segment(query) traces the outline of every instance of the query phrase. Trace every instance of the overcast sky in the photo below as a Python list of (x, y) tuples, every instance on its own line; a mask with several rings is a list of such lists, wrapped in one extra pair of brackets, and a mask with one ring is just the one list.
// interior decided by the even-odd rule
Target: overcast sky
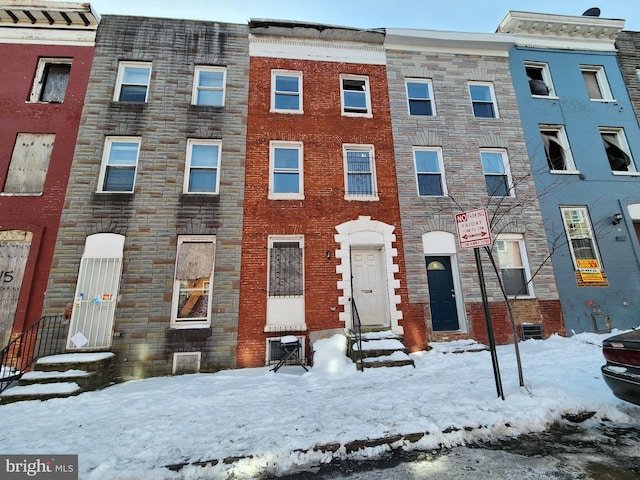
[(293, 20), (362, 28), (411, 28), (490, 33), (494, 32), (501, 21), (509, 10), (570, 15), (580, 15), (592, 7), (599, 7), (603, 18), (625, 19), (625, 30), (640, 31), (640, 3), (635, 0), (603, 0), (599, 2), (578, 0), (364, 0), (155, 0), (89, 0), (99, 14), (118, 14), (178, 18), (236, 23), (245, 23), (252, 18)]

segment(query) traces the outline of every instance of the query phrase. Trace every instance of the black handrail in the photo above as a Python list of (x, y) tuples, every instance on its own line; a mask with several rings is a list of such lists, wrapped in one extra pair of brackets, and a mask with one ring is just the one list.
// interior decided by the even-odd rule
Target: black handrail
[(364, 371), (364, 360), (362, 348), (362, 326), (354, 298), (352, 296), (351, 300), (352, 308), (352, 320), (354, 331), (355, 340), (358, 347), (358, 357), (359, 363), (358, 368), (360, 371)]
[(63, 315), (45, 315), (31, 325), (18, 336), (11, 340), (8, 345), (0, 351), (0, 393), (11, 386), (40, 358), (62, 352), (62, 343), (60, 335), (64, 332)]

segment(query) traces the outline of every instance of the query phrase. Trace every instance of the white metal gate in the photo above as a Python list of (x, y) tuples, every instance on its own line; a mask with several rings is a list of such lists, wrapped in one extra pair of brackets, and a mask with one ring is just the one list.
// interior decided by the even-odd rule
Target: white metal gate
[(81, 261), (67, 343), (67, 350), (74, 350), (103, 349), (109, 348), (111, 344), (113, 325), (122, 268), (122, 255), (124, 240), (124, 236), (113, 234), (96, 234), (87, 238), (84, 254)]

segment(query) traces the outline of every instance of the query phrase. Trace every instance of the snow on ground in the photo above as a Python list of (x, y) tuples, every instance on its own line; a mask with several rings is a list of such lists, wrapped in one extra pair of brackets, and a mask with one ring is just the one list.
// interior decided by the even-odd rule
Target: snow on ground
[[(519, 387), (513, 344), (497, 348), (505, 400), (497, 398), (490, 351), (447, 353), (447, 347), (412, 354), (416, 367), (366, 369), (361, 373), (344, 355), (346, 340), (339, 335), (316, 342), (315, 365), (308, 373), (298, 366), (283, 367), (277, 374), (265, 367), (132, 381), (74, 397), (0, 405), (0, 450), (4, 454), (79, 454), (80, 479), (94, 480), (137, 479), (255, 478), (263, 473), (277, 474), (305, 466), (348, 456), (344, 444), (356, 440), (377, 439), (401, 434), (428, 433), (415, 443), (404, 443), (403, 448), (429, 449), (462, 444), (480, 439), (542, 431), (564, 414), (595, 411), (594, 420), (640, 423), (640, 408), (614, 398), (601, 377), (600, 366), (604, 363), (600, 347), (602, 339), (610, 335), (580, 334), (568, 338), (554, 336), (546, 340), (529, 340), (519, 344), (526, 386)], [(359, 459), (378, 455), (387, 447), (368, 447), (350, 455)], [(219, 463), (208, 467), (188, 465), (175, 473), (164, 466), (208, 461), (217, 459)], [(343, 446), (336, 451), (315, 451), (313, 447), (333, 443)], [(221, 461), (230, 457), (243, 458), (228, 464)]]

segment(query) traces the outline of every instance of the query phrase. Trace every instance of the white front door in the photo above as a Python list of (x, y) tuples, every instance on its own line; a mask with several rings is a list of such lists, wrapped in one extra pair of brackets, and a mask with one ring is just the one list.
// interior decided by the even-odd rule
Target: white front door
[(353, 295), (362, 326), (389, 326), (389, 316), (387, 306), (387, 290), (385, 286), (385, 274), (382, 262), (382, 251), (378, 249), (353, 249), (351, 254)]
[(110, 347), (111, 343), (116, 304), (118, 295), (122, 264), (124, 236), (104, 233), (90, 236), (86, 239), (85, 249), (81, 262), (67, 342), (67, 350), (74, 350), (106, 349)]

